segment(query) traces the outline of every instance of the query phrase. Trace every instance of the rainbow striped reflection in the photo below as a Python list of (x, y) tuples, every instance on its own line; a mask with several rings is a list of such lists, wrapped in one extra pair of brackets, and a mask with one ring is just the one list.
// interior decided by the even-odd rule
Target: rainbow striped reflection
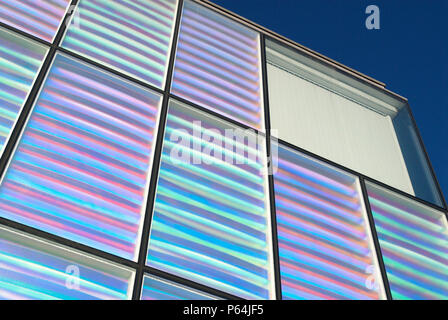
[[(274, 175), (282, 288), (283, 299), (310, 299), (315, 300), (326, 299), (380, 299), (384, 297), (383, 289), (366, 216), (360, 193), (358, 180), (354, 177), (290, 149), (273, 142), (273, 155), (278, 149), (278, 159), (274, 159), (274, 163), (278, 162), (278, 168)], [(375, 284), (379, 285), (378, 291), (374, 289)]]
[(142, 291), (140, 300), (216, 300), (217, 298), (202, 292), (165, 280), (152, 276), (144, 276)]
[(368, 182), (367, 186), (369, 198), (374, 218), (393, 299), (404, 299), (423, 300), (427, 299), (442, 300), (448, 299), (448, 223), (443, 213), (372, 184)]
[(173, 77), (172, 92), (175, 94), (254, 128), (263, 130), (263, 108), (260, 69), (259, 34), (233, 21), (190, 1), (185, 1), (182, 16)]
[[(247, 156), (247, 163), (237, 164), (244, 162), (232, 148), (245, 148), (245, 152), (257, 155), (257, 150), (249, 146), (237, 143), (232, 137), (227, 139), (223, 137), (225, 129), (235, 129), (230, 124), (189, 108), (176, 102), (171, 102), (169, 109), (154, 210), (147, 263), (153, 267), (243, 298), (255, 299), (259, 298), (266, 299), (273, 297), (272, 280), (269, 208), (266, 198), (266, 176), (262, 175), (263, 165), (260, 159), (252, 160)], [(221, 156), (215, 155), (222, 144)], [(212, 160), (210, 154), (216, 156)]]
[(11, 132), (19, 115), (23, 105), (31, 89), (33, 83), (39, 71), (48, 50), (43, 46), (14, 34), (1, 28), (0, 31), (0, 128), (0, 156)]
[(40, 95), (0, 188), (0, 216), (41, 229), (128, 259), (134, 259), (139, 246), (139, 235), (145, 207), (152, 155), (152, 147), (161, 99), (159, 95), (68, 57), (58, 54), (55, 59)]
[(71, 2), (70, 0), (0, 0), (0, 21), (23, 31), (47, 41), (52, 42), (61, 24), (67, 10), (68, 6)]
[(134, 272), (125, 268), (95, 257), (44, 240), (2, 227), (0, 227), (0, 299), (23, 300), (50, 300), (61, 299), (65, 300), (118, 299), (127, 299), (131, 297)]
[(77, 23), (71, 24), (63, 41), (62, 46), (136, 78), (159, 87), (163, 87), (166, 73), (177, 6), (177, 0), (135, 0), (131, 1), (125, 0), (81, 0), (76, 10)]

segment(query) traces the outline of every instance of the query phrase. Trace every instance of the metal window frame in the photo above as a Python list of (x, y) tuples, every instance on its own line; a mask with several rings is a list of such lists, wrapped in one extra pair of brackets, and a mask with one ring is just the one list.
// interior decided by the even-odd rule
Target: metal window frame
[(146, 207), (142, 232), (142, 236), (140, 240), (140, 250), (138, 258), (138, 267), (135, 279), (133, 297), (134, 300), (139, 299), (141, 292), (143, 283), (144, 269), (146, 264), (152, 218), (156, 194), (159, 170), (161, 161), (161, 156), (167, 116), (169, 100), (169, 95), (174, 68), (175, 57), (176, 53), (178, 35), (180, 28), (180, 23), (183, 6), (183, 0), (178, 0), (178, 5), (177, 9), (173, 34), (172, 38), (171, 49), (166, 77), (162, 103), (159, 119), (158, 130), (154, 150), (153, 164)]
[(367, 190), (365, 179), (359, 176), (360, 187), (361, 185), (362, 196), (365, 204), (365, 208), (367, 213), (368, 218), (368, 222), (372, 236), (374, 245), (376, 252), (377, 262), (378, 262), (381, 274), (381, 278), (382, 278), (387, 300), (392, 300), (392, 295), (389, 282), (381, 248), (379, 241), (378, 235), (375, 224), (373, 214), (371, 208)]
[[(277, 220), (275, 198), (275, 189), (274, 180), (272, 172), (268, 172), (268, 179), (269, 193), (271, 217), (271, 222), (274, 268), (274, 274), (276, 294), (277, 300), (282, 300), (281, 276), (278, 239)], [(271, 137), (271, 130), (268, 85), (267, 70), (265, 38), (265, 34), (260, 34), (260, 46), (262, 70), (262, 80), (264, 108), (266, 139), (266, 153), (268, 169), (272, 166)]]
[[(384, 84), (290, 40), (233, 13), (207, 0), (189, 0), (212, 10), (259, 33), (260, 41), (261, 70), (264, 106), (265, 133), (231, 119), (170, 93), (174, 69), (175, 58), (184, 0), (178, 0), (175, 22), (164, 89), (159, 88), (66, 49), (60, 46), (68, 24), (80, 0), (72, 0), (52, 43), (0, 22), (0, 26), (17, 34), (46, 46), (49, 50), (7, 142), (0, 160), (0, 179), (5, 175), (16, 146), (54, 58), (57, 52), (63, 53), (163, 95), (157, 134), (148, 195), (138, 258), (137, 262), (117, 256), (41, 230), (4, 218), (0, 217), (0, 225), (24, 232), (131, 268), (135, 271), (132, 299), (139, 301), (144, 274), (152, 275), (225, 299), (237, 300), (241, 298), (172, 274), (147, 266), (146, 259), (159, 170), (169, 100), (174, 99), (217, 118), (227, 121), (244, 129), (252, 129), (256, 133), (266, 137), (266, 158), (271, 161), (271, 132), (265, 42), (268, 38), (296, 50), (300, 51), (336, 68), (340, 71), (379, 89), (396, 98), (406, 101), (406, 108), (410, 115), (412, 123), (442, 202), (442, 207), (392, 187), (285, 141), (278, 139), (278, 143), (353, 175), (359, 179), (380, 268), (388, 300), (392, 298), (379, 242), (367, 194), (366, 181), (373, 183), (390, 191), (442, 212), (448, 217), (448, 207), (422, 139), (413, 114), (406, 99), (386, 89)], [(277, 300), (281, 300), (281, 281), (279, 261), (274, 182), (273, 175), (269, 174), (268, 183), (271, 217), (271, 221), (275, 291)]]
[(318, 60), (319, 61), (334, 67), (339, 71), (377, 88), (378, 89), (391, 96), (402, 101), (406, 104), (406, 108), (410, 115), (413, 126), (418, 138), (420, 146), (424, 154), (425, 159), (427, 162), (439, 196), (442, 205), (440, 209), (448, 210), (448, 205), (442, 191), (423, 141), (422, 137), (418, 128), (413, 114), (407, 99), (387, 89), (385, 84), (362, 73), (346, 66), (336, 61), (291, 40), (255, 23), (230, 11), (208, 0), (190, 0), (207, 7), (252, 29), (258, 32), (271, 40)]

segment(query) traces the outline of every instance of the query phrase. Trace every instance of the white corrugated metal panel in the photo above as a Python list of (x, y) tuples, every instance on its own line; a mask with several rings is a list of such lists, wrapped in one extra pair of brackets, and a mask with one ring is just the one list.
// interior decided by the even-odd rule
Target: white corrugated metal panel
[(373, 111), (339, 95), (305, 80), (291, 73), (272, 65), (268, 65), (268, 71), (270, 106), (272, 128), (278, 130), (278, 138), (286, 141), (359, 172), (409, 193), (414, 194), (412, 186), (395, 133), (390, 117)]

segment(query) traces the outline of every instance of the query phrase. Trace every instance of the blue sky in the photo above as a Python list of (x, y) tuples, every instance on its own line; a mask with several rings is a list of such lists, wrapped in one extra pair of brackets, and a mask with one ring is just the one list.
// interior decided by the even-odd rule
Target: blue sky
[[(385, 83), (388, 89), (408, 98), (433, 166), (446, 199), (448, 195), (448, 59), (448, 1), (444, 0), (425, 1), (421, 0), (382, 0), (376, 1), (348, 0), (211, 0), (215, 3), (331, 58)], [(365, 23), (367, 16), (364, 11), (368, 5), (377, 5), (380, 10), (380, 30), (367, 30)]]

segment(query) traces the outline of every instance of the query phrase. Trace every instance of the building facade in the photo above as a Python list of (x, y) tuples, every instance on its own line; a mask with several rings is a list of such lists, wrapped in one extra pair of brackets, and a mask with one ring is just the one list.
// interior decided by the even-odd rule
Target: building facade
[(448, 299), (448, 236), (447, 207), (406, 99), (386, 89), (385, 85), (204, 0), (47, 0), (34, 3), (22, 0), (1, 0), (0, 13), (0, 298), (5, 299), (418, 299)]

